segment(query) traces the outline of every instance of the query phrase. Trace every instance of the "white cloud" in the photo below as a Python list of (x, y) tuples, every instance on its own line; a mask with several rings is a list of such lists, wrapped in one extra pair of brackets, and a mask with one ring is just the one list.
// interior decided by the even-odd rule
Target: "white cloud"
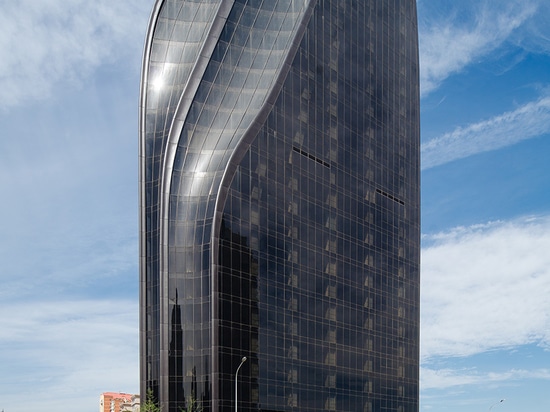
[[(138, 392), (138, 350), (137, 305), (135, 301), (119, 300), (115, 301), (101, 300), (89, 300), (79, 301), (63, 300), (41, 300), (0, 306), (0, 312), (11, 314), (0, 318), (0, 362), (2, 369), (0, 380), (0, 396), (3, 408), (14, 412), (41, 409), (45, 404), (50, 408), (64, 408), (68, 405), (92, 405), (97, 403), (100, 393), (108, 391)], [(31, 392), (21, 401), (20, 387), (31, 388)], [(94, 393), (95, 399), (87, 399)]]
[(535, 379), (539, 379), (550, 380), (550, 369), (525, 370), (521, 369), (513, 369), (503, 372), (498, 373), (492, 372), (485, 372), (481, 373), (474, 369), (463, 369), (459, 370), (449, 369), (440, 369), (436, 370), (428, 368), (422, 367), (420, 371), (421, 386), (423, 390), (436, 389), (444, 389), (458, 386), (469, 385), (484, 385), (516, 380)]
[[(137, 262), (138, 252), (137, 229), (135, 213), (97, 209), (97, 214), (85, 209), (86, 204), (73, 202), (69, 207), (80, 208), (81, 212), (65, 216), (63, 208), (58, 214), (48, 198), (45, 212), (48, 216), (39, 216), (31, 222), (23, 216), (14, 216), (15, 224), (7, 223), (9, 239), (2, 240), (2, 249), (0, 253), (3, 262), (2, 285), (0, 296), (4, 301), (16, 301), (30, 295), (43, 294), (57, 294), (72, 290), (82, 291), (88, 289), (100, 292), (103, 284), (114, 284), (137, 285)], [(32, 208), (35, 214), (38, 208)], [(19, 233), (15, 230), (19, 227)]]
[(538, 0), (536, 7), (536, 11), (529, 20), (528, 23), (522, 26), (522, 30), (516, 31), (510, 40), (512, 44), (525, 50), (528, 52), (548, 54), (550, 53), (550, 27), (548, 24), (548, 17), (550, 13), (550, 4), (546, 1)]
[(550, 345), (550, 253), (550, 217), (538, 218), (525, 218), (508, 222), (498, 222), (456, 229), (447, 232), (425, 237), (424, 242), (432, 243), (422, 249), (422, 269), (421, 320), (422, 324), (421, 347), (422, 357), (425, 361), (438, 356), (467, 356), (495, 349), (513, 347), (527, 344)]
[(550, 133), (550, 97), (545, 96), (537, 100), (523, 105), (516, 109), (483, 121), (462, 127), (426, 142), (421, 146), (422, 162), (422, 169), (428, 169), (458, 159), (508, 146), (524, 140)]
[[(116, 170), (101, 152), (81, 150), (79, 156), (71, 156), (67, 150), (43, 150), (30, 153), (28, 157), (20, 162), (5, 159), (0, 169), (6, 172), (0, 182), (5, 198), (14, 200), (1, 204), (0, 210), (6, 218), (3, 224), (3, 237), (0, 241), (0, 257), (2, 265), (0, 296), (1, 300), (17, 300), (30, 294), (43, 293), (58, 293), (75, 288), (80, 291), (90, 285), (97, 288), (102, 282), (115, 283), (137, 281), (137, 264), (138, 250), (137, 231), (136, 178), (134, 167), (129, 167), (125, 170)], [(124, 158), (119, 156), (119, 167), (128, 166)], [(105, 144), (99, 147), (112, 147)]]
[[(538, 9), (533, 1), (525, 1), (517, 2), (513, 1), (493, 3), (489, 1), (478, 2), (465, 4), (461, 2), (455, 3), (456, 9), (451, 10), (446, 16), (432, 14), (430, 8), (436, 7), (431, 2), (427, 5), (419, 5), (420, 76), (421, 92), (424, 95), (434, 90), (449, 76), (458, 72), (481, 57), (501, 46), (521, 26), (525, 25)], [(463, 16), (466, 11), (474, 15)]]
[[(0, 88), (2, 92), (0, 107), (5, 109), (16, 105), (20, 105), (31, 99), (42, 99), (54, 93), (56, 88), (64, 88), (72, 84), (85, 81), (89, 73), (104, 62), (118, 58), (128, 57), (130, 52), (137, 56), (143, 41), (150, 4), (144, 2), (97, 0), (93, 1), (77, 0), (62, 1), (58, 0), (23, 0), (15, 2), (3, 2), (0, 17), (0, 25), (2, 32), (0, 39)], [(140, 63), (136, 60), (135, 65), (138, 71)]]
[(0, 139), (0, 185), (2, 198), (10, 200), (0, 203), (0, 213), (4, 218), (0, 243), (1, 277), (0, 299), (17, 300), (36, 293), (56, 293), (102, 286), (102, 282), (136, 284), (138, 253), (137, 230), (137, 87), (139, 80), (137, 73), (128, 74), (122, 67), (109, 71), (115, 80), (93, 75), (94, 84), (83, 84), (80, 92), (58, 93), (59, 105), (33, 103), (23, 108), (14, 108), (2, 115), (4, 139)]

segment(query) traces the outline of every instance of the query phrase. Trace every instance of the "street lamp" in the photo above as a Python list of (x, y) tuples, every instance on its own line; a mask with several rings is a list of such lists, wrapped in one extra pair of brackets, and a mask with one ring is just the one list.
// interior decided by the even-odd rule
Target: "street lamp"
[(500, 403), (504, 402), (505, 400), (506, 399), (501, 399), (501, 400), (497, 402), (490, 406), (489, 411), (495, 406), (499, 404)]
[(235, 376), (235, 412), (237, 412), (238, 398), (237, 386), (238, 378), (238, 373), (243, 364), (247, 361), (247, 357), (245, 356), (243, 356), (239, 365), (236, 371)]

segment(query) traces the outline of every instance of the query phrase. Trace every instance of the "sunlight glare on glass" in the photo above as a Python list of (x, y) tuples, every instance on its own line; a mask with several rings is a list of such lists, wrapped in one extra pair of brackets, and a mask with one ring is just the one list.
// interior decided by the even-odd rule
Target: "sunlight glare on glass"
[(154, 90), (157, 91), (158, 91), (163, 88), (164, 84), (164, 80), (162, 76), (158, 76), (157, 78), (153, 80), (152, 85)]

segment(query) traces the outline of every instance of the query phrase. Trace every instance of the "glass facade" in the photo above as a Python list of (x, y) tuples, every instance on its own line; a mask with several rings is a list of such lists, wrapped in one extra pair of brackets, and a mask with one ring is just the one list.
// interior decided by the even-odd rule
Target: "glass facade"
[(237, 385), (239, 411), (418, 411), (419, 321), (419, 105), (416, 6), (413, 0), (158, 0), (153, 11), (145, 46), (140, 109), (140, 311), (141, 395), (150, 388), (166, 412), (195, 405), (205, 412), (235, 409), (235, 373), (243, 356), (249, 358), (240, 370)]

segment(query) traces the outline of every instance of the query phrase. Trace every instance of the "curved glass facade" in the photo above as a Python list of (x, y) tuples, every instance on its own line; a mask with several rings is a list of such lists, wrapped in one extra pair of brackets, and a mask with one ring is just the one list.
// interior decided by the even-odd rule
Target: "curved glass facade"
[(235, 373), (243, 355), (248, 357), (238, 376), (238, 409), (272, 411), (313, 410), (417, 412), (418, 406), (419, 298), (419, 115), (417, 27), (415, 1), (269, 0), (169, 0), (156, 2), (149, 28), (144, 59), (140, 121), (141, 252), (140, 349), (142, 396), (150, 387), (165, 411), (178, 411), (194, 402), (205, 411), (229, 411), (235, 408)]

